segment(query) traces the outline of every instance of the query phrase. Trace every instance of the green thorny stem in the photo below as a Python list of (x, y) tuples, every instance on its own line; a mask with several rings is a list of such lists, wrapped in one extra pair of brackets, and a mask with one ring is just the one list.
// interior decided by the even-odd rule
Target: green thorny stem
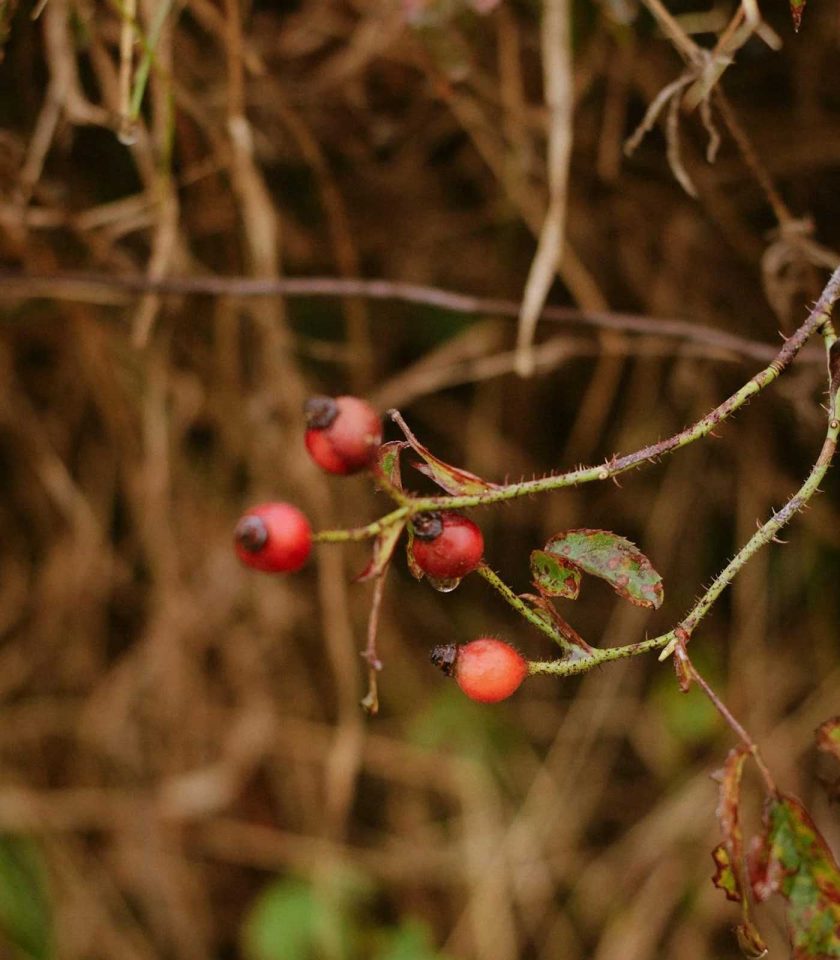
[[(562, 661), (531, 662), (530, 673), (564, 676), (583, 672), (606, 661), (637, 655), (663, 647), (659, 660), (664, 660), (680, 646), (684, 647), (696, 627), (709, 611), (722, 592), (757, 551), (775, 539), (779, 531), (807, 504), (817, 491), (835, 454), (840, 428), (840, 354), (835, 334), (827, 312), (821, 324), (828, 357), (829, 381), (828, 427), (821, 450), (807, 478), (797, 492), (757, 530), (719, 574), (681, 622), (673, 630), (654, 638), (624, 646), (593, 651), (590, 657), (573, 662)], [(828, 311), (840, 294), (840, 267), (826, 290), (832, 293)], [(692, 675), (697, 679), (696, 670)]]
[(504, 600), (534, 626), (571, 654), (577, 649), (569, 642), (568, 638), (561, 633), (558, 627), (540, 614), (520, 597), (489, 567), (485, 563), (481, 563), (477, 569), (478, 573), (496, 590), (500, 593)]
[(315, 542), (359, 541), (376, 537), (394, 525), (403, 526), (421, 512), (478, 507), (552, 490), (609, 479), (705, 437), (782, 374), (788, 368), (809, 338), (819, 329), (823, 333), (829, 364), (828, 428), (820, 454), (801, 488), (751, 537), (674, 629), (656, 637), (618, 647), (584, 650), (571, 644), (556, 626), (540, 616), (484, 564), (478, 572), (528, 621), (563, 647), (568, 657), (550, 661), (531, 661), (529, 673), (564, 676), (582, 673), (604, 663), (661, 649), (660, 660), (669, 657), (680, 642), (684, 644), (730, 582), (757, 551), (774, 540), (778, 532), (800, 511), (817, 491), (834, 456), (840, 432), (840, 406), (837, 399), (840, 382), (840, 357), (830, 319), (833, 307), (840, 297), (840, 266), (833, 273), (806, 320), (785, 343), (773, 361), (707, 415), (675, 435), (634, 452), (612, 458), (598, 466), (582, 467), (561, 474), (505, 485), (493, 485), (475, 494), (414, 497), (384, 482), (378, 486), (400, 505), (378, 520), (364, 526), (345, 530), (326, 530), (314, 535)]
[(364, 526), (347, 529), (325, 530), (313, 534), (313, 542), (328, 543), (333, 543), (353, 541), (360, 541), (374, 538), (391, 526), (398, 523), (404, 523), (408, 517), (420, 511), (414, 511), (408, 503), (385, 515), (379, 519)]
[[(834, 457), (840, 432), (840, 407), (837, 376), (831, 369), (837, 357), (837, 352), (834, 348), (836, 337), (830, 322), (824, 323), (824, 338), (828, 355), (831, 381), (829, 395), (827, 432), (819, 455), (804, 483), (779, 511), (763, 524), (719, 574), (680, 624), (688, 638), (724, 590), (743, 567), (759, 549), (770, 543), (795, 514), (802, 510), (816, 493)], [(660, 655), (660, 660), (666, 659), (673, 651), (678, 641), (672, 630), (666, 647)]]
[(413, 497), (388, 485), (379, 484), (399, 505), (398, 509), (367, 525), (349, 530), (328, 530), (315, 534), (315, 542), (334, 542), (357, 541), (376, 537), (388, 526), (408, 519), (422, 512), (478, 507), (595, 481), (604, 481), (647, 463), (656, 462), (660, 457), (706, 436), (774, 381), (787, 369), (810, 337), (829, 322), (832, 308), (840, 296), (840, 267), (837, 268), (805, 321), (785, 343), (773, 361), (707, 415), (675, 435), (622, 456), (616, 455), (600, 465), (583, 467), (563, 473), (505, 485), (492, 485), (478, 493), (427, 497)]

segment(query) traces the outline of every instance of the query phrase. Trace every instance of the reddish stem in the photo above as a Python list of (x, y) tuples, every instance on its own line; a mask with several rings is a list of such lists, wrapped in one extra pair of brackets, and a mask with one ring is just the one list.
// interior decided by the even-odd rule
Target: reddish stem
[(741, 740), (750, 752), (765, 782), (768, 792), (774, 796), (778, 796), (778, 789), (772, 776), (754, 740), (718, 696), (694, 665), (687, 653), (685, 645), (686, 633), (678, 628), (679, 641), (675, 651), (675, 655), (685, 671), (698, 685), (728, 725)]

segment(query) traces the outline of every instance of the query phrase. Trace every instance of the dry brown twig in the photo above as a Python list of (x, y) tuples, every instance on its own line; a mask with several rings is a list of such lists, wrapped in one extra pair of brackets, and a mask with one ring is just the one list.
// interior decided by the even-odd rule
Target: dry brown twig
[(518, 323), (516, 371), (522, 377), (530, 376), (535, 369), (531, 348), (536, 326), (550, 287), (563, 256), (568, 180), (572, 146), (573, 94), (571, 37), (571, 12), (569, 0), (546, 0), (542, 14), (541, 44), (545, 100), (548, 111), (548, 149), (547, 162), (549, 202), (524, 290)]
[[(699, 106), (702, 123), (708, 134), (707, 161), (713, 163), (721, 140), (711, 113), (710, 98), (714, 92), (722, 99), (718, 85), (724, 72), (734, 61), (734, 54), (756, 33), (772, 49), (778, 49), (780, 42), (777, 36), (762, 20), (755, 0), (743, 0), (712, 50), (704, 49), (694, 42), (660, 0), (642, 0), (645, 5), (687, 64), (682, 75), (663, 88), (651, 104), (643, 120), (625, 144), (625, 152), (629, 156), (653, 127), (660, 113), (667, 106), (666, 122), (667, 158), (674, 176), (689, 196), (697, 199), (697, 191), (683, 164), (679, 146), (679, 121), (681, 109), (689, 112)], [(769, 193), (772, 203), (774, 190)]]
[[(399, 281), (329, 277), (284, 277), (262, 278), (219, 276), (150, 278), (145, 276), (117, 276), (93, 273), (75, 273), (38, 275), (0, 270), (0, 295), (10, 299), (43, 297), (84, 303), (121, 305), (126, 303), (126, 296), (146, 292), (177, 295), (200, 294), (249, 299), (279, 297), (352, 297), (417, 304), (463, 314), (516, 318), (520, 307), (516, 301), (476, 296), (430, 286)], [(624, 333), (632, 333), (685, 341), (741, 357), (766, 361), (776, 355), (776, 346), (689, 321), (613, 311), (581, 309), (547, 304), (540, 314), (544, 320)], [(813, 363), (822, 358), (818, 350), (803, 354)]]

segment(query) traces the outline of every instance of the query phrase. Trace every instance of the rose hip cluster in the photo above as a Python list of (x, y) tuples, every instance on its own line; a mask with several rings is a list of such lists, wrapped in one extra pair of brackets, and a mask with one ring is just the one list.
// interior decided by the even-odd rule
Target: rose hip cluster
[[(369, 403), (355, 396), (315, 396), (306, 401), (304, 445), (315, 463), (330, 474), (347, 476), (371, 469), (376, 464), (383, 434), (380, 417)], [(306, 516), (296, 506), (281, 502), (268, 502), (253, 507), (238, 520), (234, 536), (236, 554), (244, 565), (268, 573), (294, 572), (302, 568), (310, 554), (314, 536)], [(415, 566), (435, 582), (454, 584), (478, 567), (482, 560), (485, 545), (480, 528), (469, 518), (452, 510), (417, 513), (412, 519), (411, 557)], [(510, 645), (496, 638), (482, 637), (468, 644), (439, 646), (432, 651), (431, 659), (446, 675), (453, 676), (467, 696), (484, 703), (498, 702), (510, 696), (528, 675), (527, 661)]]

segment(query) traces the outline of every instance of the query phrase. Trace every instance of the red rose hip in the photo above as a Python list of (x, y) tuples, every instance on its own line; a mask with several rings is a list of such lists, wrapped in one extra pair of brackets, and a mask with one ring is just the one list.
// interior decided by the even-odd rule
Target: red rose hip
[(311, 551), (312, 535), (309, 522), (300, 510), (288, 503), (273, 502), (257, 505), (241, 517), (236, 526), (234, 536), (236, 553), (243, 564), (263, 572), (292, 572), (302, 568)]
[(377, 451), (382, 441), (382, 426), (380, 417), (371, 405), (359, 398), (352, 396), (340, 396), (335, 398), (324, 396), (314, 396), (307, 401), (304, 408), (307, 426), (304, 438), (306, 447), (313, 460), (327, 472), (340, 475), (352, 474), (370, 467), (376, 459)]
[(412, 522), (414, 536), (411, 549), (415, 564), (427, 575), (437, 580), (456, 580), (475, 570), (481, 561), (484, 548), (483, 536), (479, 527), (464, 515), (453, 512), (430, 512), (417, 515)]
[(516, 691), (528, 674), (528, 663), (517, 650), (505, 642), (493, 637), (481, 637), (463, 646), (449, 645), (434, 647), (430, 659), (447, 675), (453, 676), (464, 693), (473, 700), (484, 703), (494, 703), (506, 699)]

